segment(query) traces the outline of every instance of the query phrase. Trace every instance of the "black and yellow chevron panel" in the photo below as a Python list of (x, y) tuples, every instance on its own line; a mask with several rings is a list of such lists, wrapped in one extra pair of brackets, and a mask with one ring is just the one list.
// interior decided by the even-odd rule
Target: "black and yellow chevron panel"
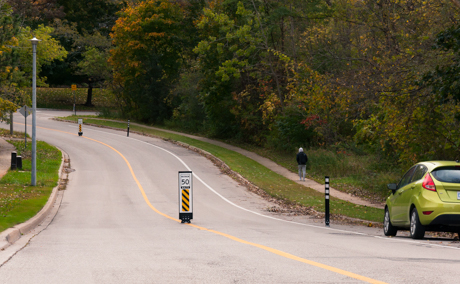
[(189, 212), (190, 210), (190, 191), (186, 189), (185, 189), (183, 190), (182, 191), (182, 207), (181, 207), (183, 212)]

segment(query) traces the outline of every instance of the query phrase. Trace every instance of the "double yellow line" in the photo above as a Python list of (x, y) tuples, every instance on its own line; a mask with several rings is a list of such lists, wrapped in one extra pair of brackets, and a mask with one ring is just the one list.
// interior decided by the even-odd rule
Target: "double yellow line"
[[(259, 244), (243, 240), (234, 236), (217, 231), (209, 229), (189, 223), (187, 225), (201, 230), (210, 232), (227, 238), (237, 242), (259, 248), (271, 253), (296, 261), (320, 268), (362, 281), (374, 284), (384, 284), (385, 282), (380, 281), (360, 275), (354, 273), (330, 266), (296, 256), (276, 249)], [(99, 143), (111, 149), (119, 155), (120, 155), (127, 165), (133, 178), (137, 185), (147, 205), (155, 212), (160, 215), (179, 223), (182, 221), (163, 213), (154, 207), (150, 202), (142, 186), (136, 176), (128, 160), (115, 148), (103, 142), (84, 136), (83, 138)], [(39, 127), (45, 129), (69, 134), (77, 136), (76, 134), (58, 130)]]

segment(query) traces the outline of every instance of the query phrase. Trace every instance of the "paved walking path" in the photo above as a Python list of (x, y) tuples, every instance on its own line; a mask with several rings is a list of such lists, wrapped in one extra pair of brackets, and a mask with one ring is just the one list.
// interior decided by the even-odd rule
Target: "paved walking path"
[(15, 147), (11, 144), (7, 142), (2, 138), (0, 136), (0, 178), (2, 178), (7, 172), (11, 165), (11, 152), (15, 151)]

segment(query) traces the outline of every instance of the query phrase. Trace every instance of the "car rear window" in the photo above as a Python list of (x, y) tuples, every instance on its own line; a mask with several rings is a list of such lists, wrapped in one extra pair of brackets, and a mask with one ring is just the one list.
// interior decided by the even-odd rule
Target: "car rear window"
[(460, 183), (460, 167), (444, 167), (435, 169), (431, 174), (432, 174), (435, 179), (442, 182), (453, 183)]

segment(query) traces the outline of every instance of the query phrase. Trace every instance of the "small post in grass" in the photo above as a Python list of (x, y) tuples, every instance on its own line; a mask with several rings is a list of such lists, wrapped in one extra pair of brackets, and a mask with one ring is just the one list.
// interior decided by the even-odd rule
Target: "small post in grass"
[(22, 170), (22, 156), (18, 156), (17, 155), (16, 160), (17, 166), (16, 164), (17, 169)]
[(127, 133), (127, 137), (129, 137), (129, 128), (130, 120), (128, 120)]
[(330, 210), (329, 205), (330, 194), (329, 193), (329, 176), (326, 176), (325, 179), (325, 223), (328, 228), (330, 223), (330, 219), (329, 210)]
[(76, 115), (76, 92), (77, 88), (76, 84), (72, 84), (71, 87), (72, 93), (73, 91), (74, 99), (73, 110), (75, 117)]
[(11, 151), (11, 170), (15, 170), (17, 167), (17, 154), (14, 150), (12, 153)]

